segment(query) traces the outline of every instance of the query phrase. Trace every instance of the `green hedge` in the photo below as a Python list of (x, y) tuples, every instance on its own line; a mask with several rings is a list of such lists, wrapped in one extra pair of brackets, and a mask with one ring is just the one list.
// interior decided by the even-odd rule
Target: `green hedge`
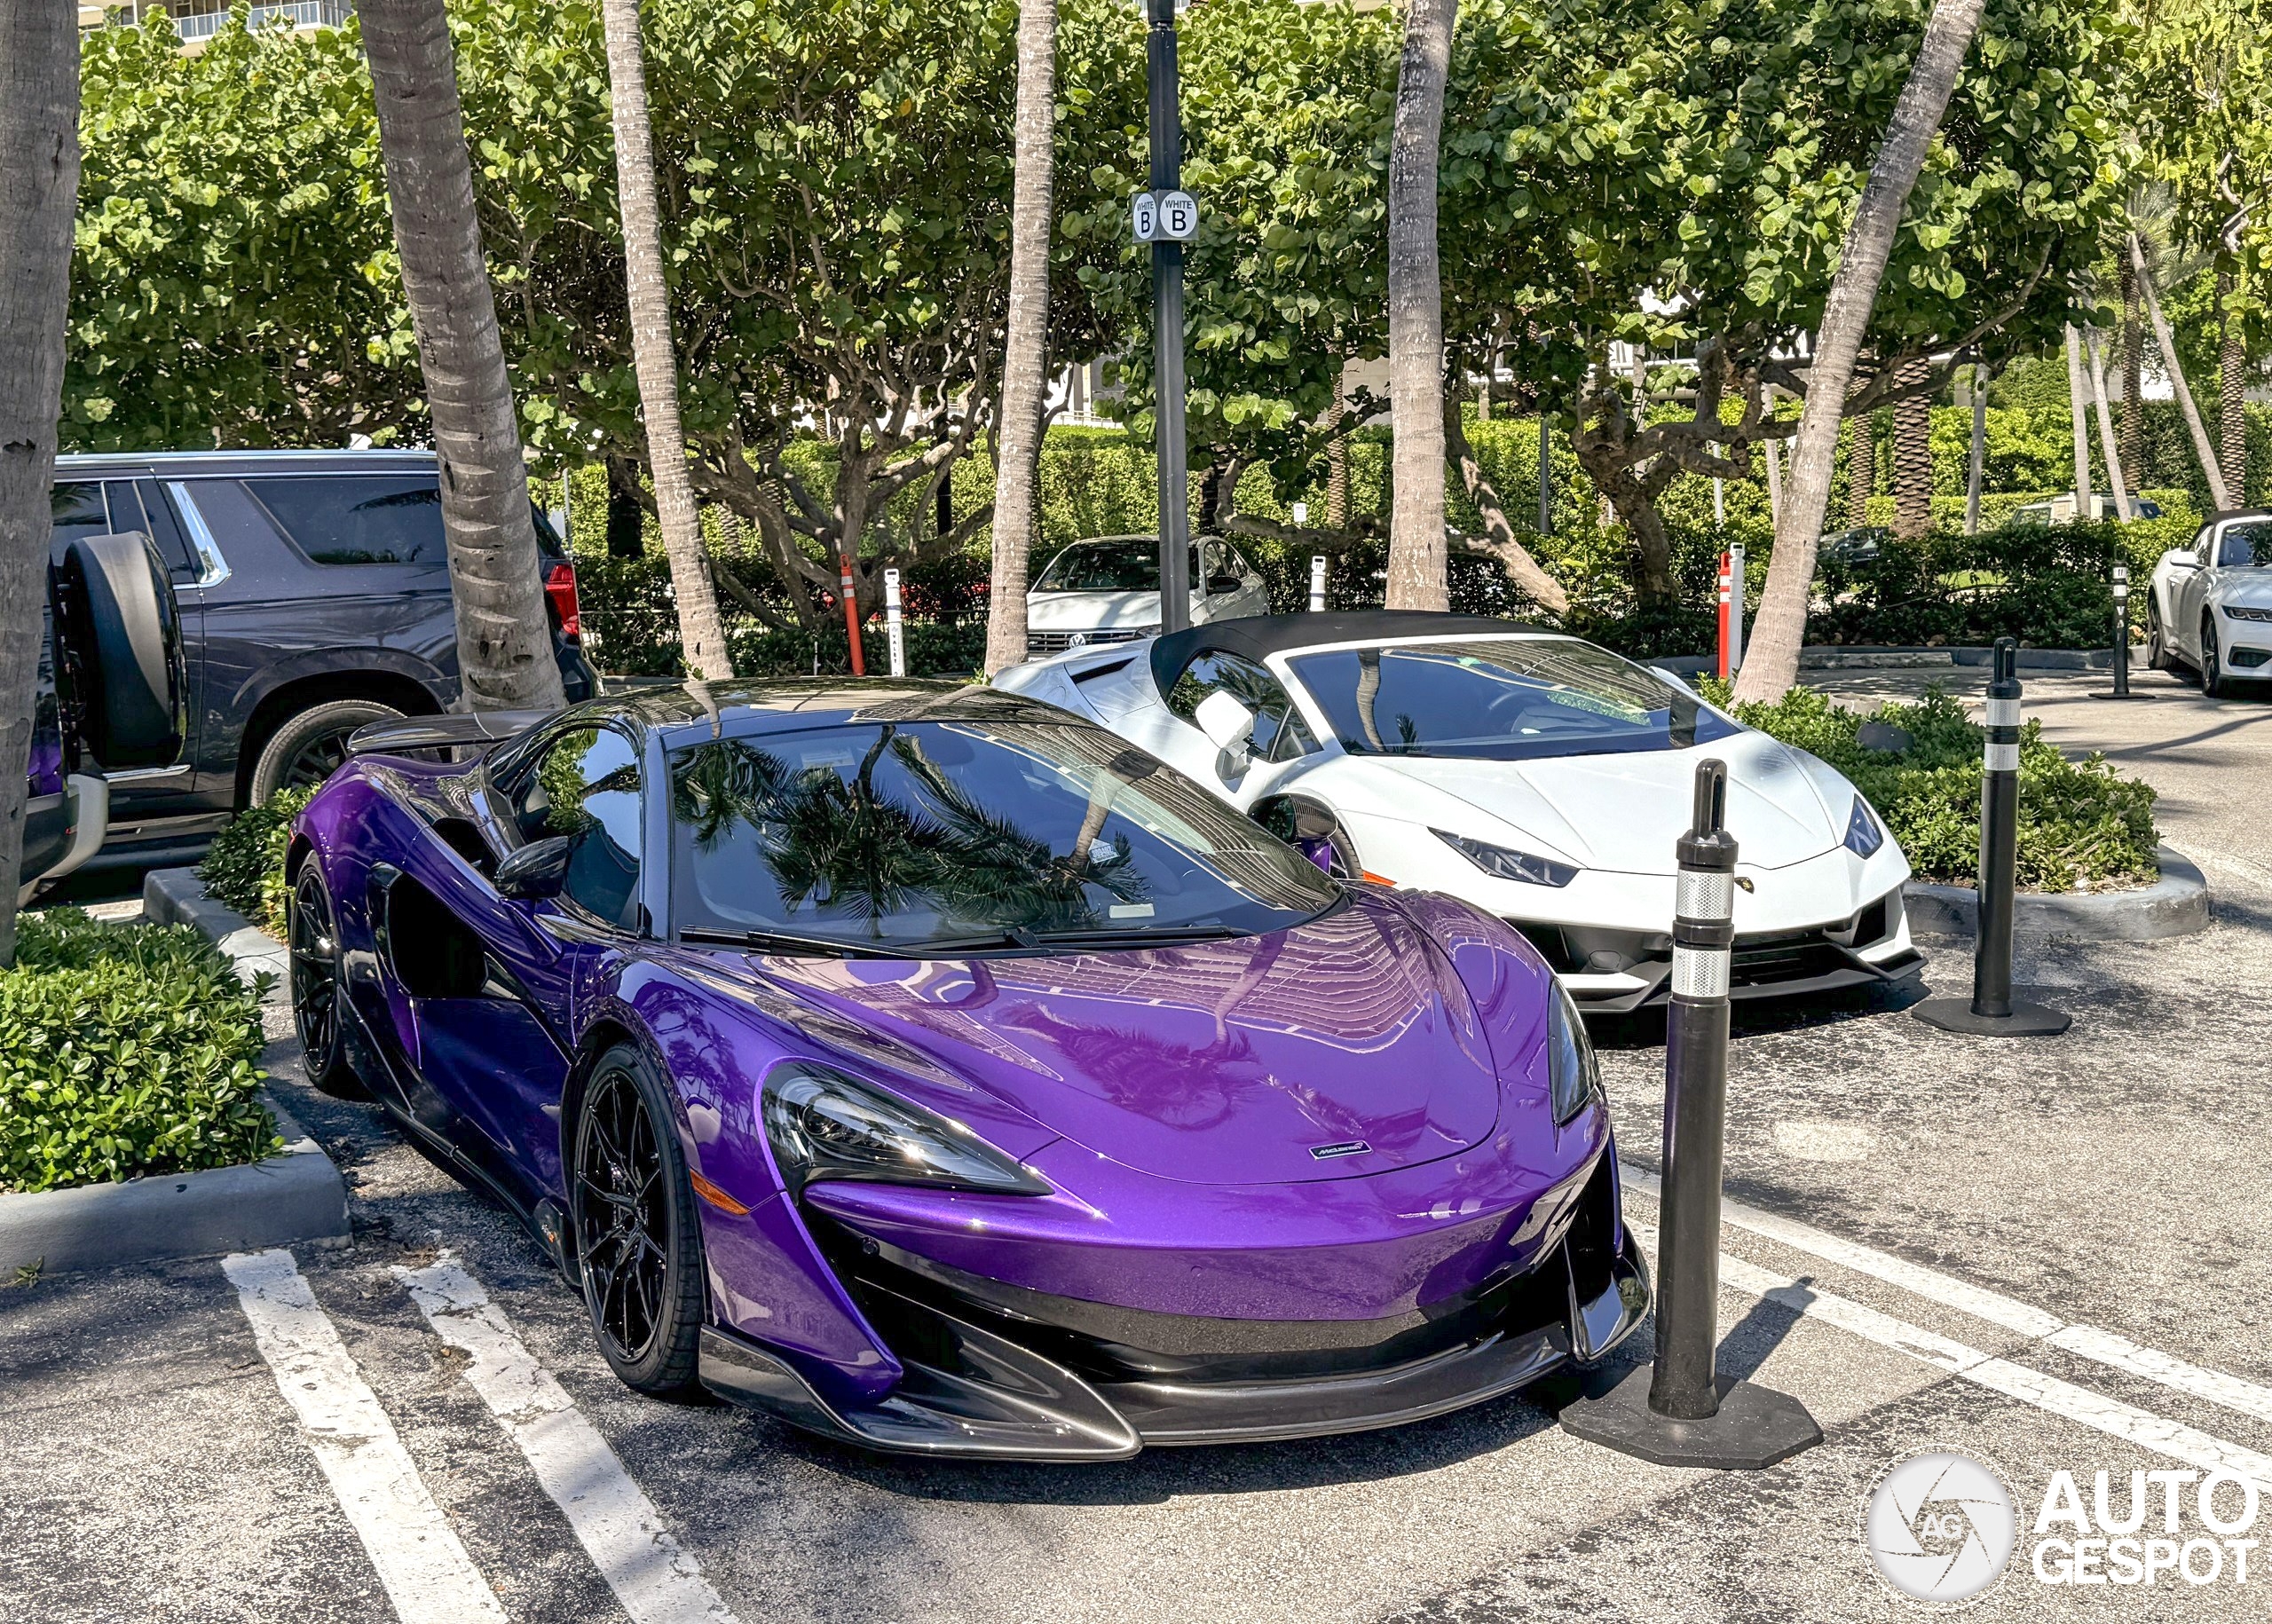
[(273, 1118), (258, 1098), (262, 1033), (256, 992), (240, 982), (228, 958), (190, 926), (105, 926), (74, 909), (22, 916), (16, 966), (0, 974), (0, 1191), (36, 1191), (248, 1163), (281, 1149)]
[[(1772, 705), (1746, 705), (1733, 712), (1740, 721), (1823, 759), (1855, 783), (1878, 811), (1922, 880), (1963, 885), (1976, 883), (1984, 735), (1959, 702), (1937, 688), (1914, 705), (1887, 704), (1866, 714), (1838, 706), (1810, 689), (1795, 688)], [(2024, 887), (2058, 893), (2086, 886), (2150, 882), (2158, 877), (2153, 788), (2120, 774), (2098, 753), (2074, 761), (2040, 737), (2040, 721), (2029, 721), (2021, 733), (2018, 879)], [(1908, 747), (1897, 753), (1864, 749), (1858, 730), (1868, 719), (1886, 722), (1909, 734)], [(1727, 685), (1708, 680), (1702, 690), (1716, 703), (1727, 703)]]
[(283, 936), (288, 891), (283, 871), (291, 822), (316, 792), (311, 788), (280, 790), (264, 804), (237, 812), (219, 831), (196, 871), (209, 895), (240, 913), (272, 935)]

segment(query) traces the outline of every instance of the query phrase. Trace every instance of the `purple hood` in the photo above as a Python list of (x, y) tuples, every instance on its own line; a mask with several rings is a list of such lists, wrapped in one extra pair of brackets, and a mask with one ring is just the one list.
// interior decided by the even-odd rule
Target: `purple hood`
[[(1450, 963), (1392, 902), (1361, 895), (1338, 913), (1290, 931), (1223, 942), (1065, 958), (923, 961), (766, 959), (761, 977), (909, 1046), (1045, 1131), (1015, 1144), (991, 1122), (958, 1112), (1014, 1155), (1030, 1155), (1058, 1136), (1138, 1171), (1169, 1179), (1220, 1186), (1268, 1185), (1362, 1176), (1434, 1161), (1488, 1138), (1501, 1108), (1496, 1069), (1473, 1003)], [(1367, 1151), (1321, 1158), (1314, 1151), (1360, 1142)]]

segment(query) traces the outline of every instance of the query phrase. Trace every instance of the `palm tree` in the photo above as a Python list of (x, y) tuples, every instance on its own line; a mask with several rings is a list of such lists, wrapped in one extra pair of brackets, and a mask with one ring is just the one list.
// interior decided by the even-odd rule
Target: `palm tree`
[(687, 465), (659, 217), (639, 0), (604, 0), (602, 10), (608, 60), (632, 343), (659, 524), (671, 574), (685, 666), (697, 676), (711, 682), (734, 675), (714, 587), (703, 547), (700, 518)]
[(1767, 587), (1734, 696), (1740, 702), (1772, 700), (1795, 684), (1844, 403), (1904, 209), (1939, 125), (1985, 5), (1984, 0), (1937, 0), (1846, 236), (1817, 337)]
[(479, 229), (445, 0), (363, 0), (358, 10), (374, 83), (390, 210), (440, 467), (443, 514), (455, 612), (462, 706), (472, 711), (557, 706), (564, 701), (540, 579), (528, 480)]
[[(1894, 534), (1905, 539), (1921, 537), (1931, 529), (1932, 477), (1930, 443), (1931, 402), (1929, 396), (1915, 394), (1897, 401), (1894, 407), (1893, 478), (1895, 509)], [(1903, 369), (1903, 382), (1914, 384), (1930, 371), (1931, 362), (1921, 357)]]
[(1437, 217), (1440, 142), (1456, 0), (1409, 0), (1389, 161), (1388, 308), (1393, 459), (1392, 524), (1385, 596), (1386, 607), (1443, 611), (1449, 608), (1445, 529), (1445, 449), (1442, 416), (1443, 341)]
[(2070, 323), (2064, 331), (2071, 403), (2071, 429), (2075, 472), (2076, 517), (2082, 520), (2090, 517), (2092, 491), (2087, 426), (2088, 386), (2077, 329)]
[(2224, 482), (2221, 467), (2213, 450), (2185, 378), (2169, 322), (2161, 308), (2154, 277), (2150, 268), (2139, 233), (2134, 230), (2127, 235), (2126, 250), (2140, 286), (2171, 382), (2206, 480), (2213, 506), (2221, 511), (2235, 505)]
[(1053, 94), (1056, 19), (1055, 0), (1020, 0), (1009, 301), (1006, 339), (985, 669), (990, 675), (1028, 658), (1027, 589), (1030, 559), (1037, 527), (1038, 461), (1045, 403), (1053, 196)]
[(51, 493), (59, 415), (75, 217), (79, 181), (79, 40), (75, 11), (50, 0), (0, 0), (0, 714), (11, 720), (0, 744), (0, 967), (12, 964), (29, 751), (51, 522)]

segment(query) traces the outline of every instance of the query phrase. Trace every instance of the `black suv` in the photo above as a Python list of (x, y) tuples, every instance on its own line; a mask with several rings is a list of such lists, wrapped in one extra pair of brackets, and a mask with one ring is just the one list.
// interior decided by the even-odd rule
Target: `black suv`
[[(430, 451), (276, 452), (61, 456), (54, 486), (55, 556), (60, 559), (75, 539), (138, 532), (148, 535), (169, 570), (178, 603), (186, 691), (185, 741), (175, 763), (110, 773), (109, 840), (94, 863), (182, 861), (196, 854), (230, 812), (288, 785), (320, 782), (343, 758), (346, 736), (373, 721), (452, 709), (460, 689), (436, 458)], [(575, 575), (558, 536), (540, 512), (536, 523), (557, 658), (571, 702), (596, 692), (596, 675), (580, 651)]]

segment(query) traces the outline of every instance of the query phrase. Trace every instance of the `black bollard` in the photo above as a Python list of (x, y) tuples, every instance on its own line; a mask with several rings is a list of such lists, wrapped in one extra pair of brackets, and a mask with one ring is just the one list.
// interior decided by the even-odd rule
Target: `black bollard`
[(1752, 1384), (1717, 1377), (1716, 1366), (1717, 1296), (1736, 840), (1724, 828), (1725, 768), (1718, 760), (1699, 764), (1692, 830), (1679, 840), (1671, 989), (1667, 1029), (1667, 1080), (1654, 1365), (1634, 1370), (1606, 1391), (1567, 1406), (1560, 1423), (1571, 1434), (1660, 1464), (1733, 1470), (1761, 1470), (1822, 1441), (1820, 1429), (1796, 1399)]
[(2146, 698), (2132, 691), (2128, 676), (2130, 637), (2129, 606), (2130, 586), (2128, 566), (2118, 564), (2111, 568), (2114, 629), (2112, 690), (2110, 693), (2094, 697), (2123, 699)]
[(2071, 1023), (2069, 1015), (2042, 1005), (2015, 1002), (2012, 997), (2012, 941), (2016, 897), (2021, 686), (2016, 676), (2016, 642), (2008, 637), (1998, 640), (1987, 702), (1976, 906), (1975, 985), (1969, 1002), (1942, 998), (1918, 1005), (1913, 1013), (1917, 1019), (1945, 1030), (1972, 1035), (2046, 1036), (2064, 1032)]

